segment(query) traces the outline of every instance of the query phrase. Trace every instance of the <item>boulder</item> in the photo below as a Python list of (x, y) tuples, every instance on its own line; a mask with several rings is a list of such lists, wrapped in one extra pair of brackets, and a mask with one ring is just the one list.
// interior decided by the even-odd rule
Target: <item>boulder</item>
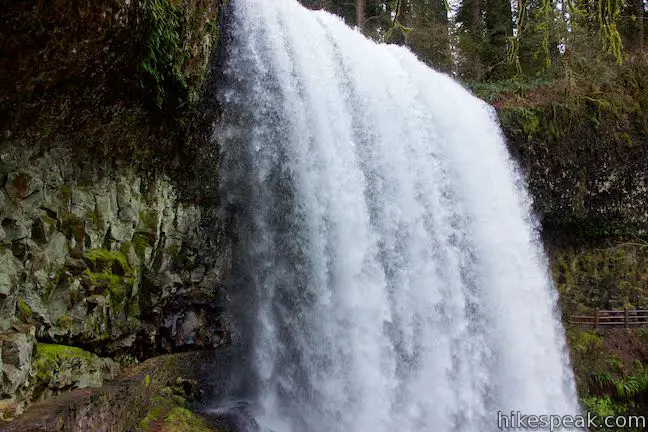
[(105, 379), (113, 379), (118, 371), (118, 366), (113, 360), (101, 358), (96, 355), (79, 348), (61, 345), (37, 343), (35, 350), (33, 364), (32, 376), (36, 384), (36, 392), (35, 397), (51, 396), (65, 390), (77, 388), (100, 387)]
[(20, 201), (29, 197), (39, 191), (42, 187), (42, 182), (37, 174), (26, 170), (25, 171), (13, 172), (8, 175), (6, 184), (5, 185), (5, 191), (10, 198), (15, 201)]
[(0, 382), (0, 397), (11, 397), (15, 395), (19, 388), (24, 387), (29, 378), (33, 349), (35, 342), (34, 331), (32, 326), (27, 334), (13, 331), (7, 331), (0, 334), (0, 341), (2, 365), (2, 379)]
[(0, 248), (0, 298), (9, 296), (14, 290), (17, 284), (19, 275), (22, 269), (22, 263), (16, 258), (13, 255), (9, 250)]

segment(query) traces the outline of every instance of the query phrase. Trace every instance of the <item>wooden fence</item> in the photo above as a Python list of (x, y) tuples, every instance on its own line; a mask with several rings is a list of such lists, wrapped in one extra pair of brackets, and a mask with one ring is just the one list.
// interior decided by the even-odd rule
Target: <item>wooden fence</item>
[(586, 326), (592, 326), (593, 328), (615, 326), (633, 327), (642, 326), (648, 326), (648, 310), (633, 310), (625, 309), (623, 310), (596, 310), (594, 315), (575, 315), (570, 318), (570, 324)]

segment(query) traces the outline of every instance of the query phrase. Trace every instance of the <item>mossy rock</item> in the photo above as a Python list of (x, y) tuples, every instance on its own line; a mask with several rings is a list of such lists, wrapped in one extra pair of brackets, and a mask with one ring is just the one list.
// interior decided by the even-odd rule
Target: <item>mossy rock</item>
[(146, 254), (147, 248), (153, 247), (154, 241), (153, 236), (149, 234), (141, 232), (137, 232), (133, 237), (132, 245), (133, 245), (135, 251), (137, 256), (141, 259), (146, 259)]
[(154, 405), (149, 411), (146, 416), (139, 424), (141, 432), (217, 432), (219, 431), (212, 427), (208, 421), (188, 409), (186, 401), (179, 396), (172, 395), (154, 397)]
[(549, 255), (554, 280), (560, 294), (559, 302), (564, 316), (570, 316), (576, 314), (590, 314), (595, 309), (636, 308), (648, 303), (648, 295), (645, 290), (648, 279), (648, 251), (640, 240), (624, 242), (598, 243), (594, 246), (584, 246), (573, 248), (554, 248)]
[(109, 273), (120, 276), (127, 276), (132, 274), (132, 270), (125, 255), (120, 251), (111, 251), (99, 248), (88, 251), (83, 255), (83, 259), (89, 267), (92, 272), (99, 273)]
[(141, 231), (153, 234), (155, 234), (157, 230), (158, 218), (158, 213), (153, 209), (147, 209), (140, 212), (139, 217), (139, 222), (138, 231)]
[(61, 230), (65, 236), (69, 239), (74, 239), (80, 242), (84, 241), (85, 235), (85, 221), (79, 217), (71, 213), (66, 213), (61, 216), (62, 217), (61, 226)]
[[(197, 400), (199, 384), (196, 380), (178, 377), (167, 381), (167, 386), (161, 388), (151, 400), (151, 406), (145, 417), (141, 420), (139, 425), (142, 432), (156, 431), (173, 432), (214, 432), (218, 431), (205, 419), (191, 411), (191, 403)], [(165, 366), (175, 369), (171, 364), (175, 362), (176, 358), (169, 358), (170, 363)], [(146, 387), (150, 385), (148, 373), (145, 378)]]
[(69, 330), (73, 328), (74, 324), (74, 319), (67, 315), (65, 315), (61, 317), (56, 321), (56, 325), (63, 330)]
[(167, 415), (163, 423), (162, 431), (169, 432), (216, 432), (216, 430), (211, 427), (206, 420), (196, 415), (187, 409), (179, 407), (174, 407)]
[(142, 51), (139, 68), (143, 78), (154, 92), (157, 108), (174, 108), (179, 104), (188, 102), (193, 104), (197, 101), (205, 83), (208, 62), (212, 47), (219, 35), (217, 23), (218, 11), (218, 3), (201, 0), (187, 0), (180, 2), (161, 0), (144, 0), (142, 4), (144, 15), (142, 41)]
[(95, 273), (88, 271), (84, 273), (86, 283), (89, 285), (90, 293), (104, 295), (108, 292), (109, 296), (111, 310), (114, 315), (120, 314), (124, 310), (125, 302), (131, 293), (136, 282), (135, 278), (115, 275), (109, 272)]
[(94, 354), (75, 347), (62, 345), (38, 343), (32, 362), (32, 374), (35, 378), (37, 388), (41, 391), (45, 388), (56, 390), (72, 388), (97, 387), (101, 385), (104, 378), (113, 377), (116, 371), (116, 366), (112, 361), (99, 358)]
[(19, 298), (16, 303), (17, 309), (19, 316), (23, 322), (30, 322), (33, 316), (33, 312), (29, 305), (21, 298)]

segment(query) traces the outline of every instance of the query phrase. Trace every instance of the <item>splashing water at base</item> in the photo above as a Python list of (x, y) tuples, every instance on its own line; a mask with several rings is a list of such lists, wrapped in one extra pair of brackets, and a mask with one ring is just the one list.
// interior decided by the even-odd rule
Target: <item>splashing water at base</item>
[(241, 334), (240, 359), (232, 373), (232, 397), (246, 400), (246, 410), (262, 431), (291, 432), (496, 431), (498, 411), (534, 414), (576, 414), (578, 409), (561, 326), (554, 312), (555, 300), (542, 251), (531, 222), (529, 199), (504, 145), (493, 110), (450, 78), (423, 65), (405, 48), (376, 44), (328, 13), (308, 11), (293, 0), (234, 0), (230, 13), (228, 51), (220, 97), (225, 112), (216, 136), (223, 148), (221, 176), (229, 207), (235, 209), (236, 251), (232, 306)]

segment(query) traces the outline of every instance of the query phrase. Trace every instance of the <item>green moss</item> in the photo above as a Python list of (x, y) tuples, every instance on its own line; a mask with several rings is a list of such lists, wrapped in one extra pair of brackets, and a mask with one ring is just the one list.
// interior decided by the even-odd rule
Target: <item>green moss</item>
[(62, 214), (61, 219), (61, 230), (68, 239), (74, 238), (78, 241), (82, 241), (85, 237), (85, 221), (72, 213), (67, 212)]
[(56, 376), (61, 364), (65, 361), (80, 361), (86, 363), (92, 363), (97, 358), (94, 354), (84, 351), (79, 348), (61, 345), (38, 343), (36, 349), (32, 364), (33, 370), (38, 380), (45, 384), (56, 383)]
[(90, 211), (86, 213), (86, 219), (92, 222), (93, 225), (100, 228), (104, 229), (104, 222), (103, 217), (98, 210), (96, 207), (94, 211)]
[(158, 218), (157, 212), (151, 209), (147, 209), (140, 212), (139, 216), (139, 220), (141, 225), (145, 230), (154, 232), (157, 228)]
[(131, 274), (132, 270), (124, 253), (120, 251), (110, 251), (106, 249), (98, 248), (100, 249), (93, 249), (87, 252), (83, 255), (83, 259), (88, 263), (93, 271), (100, 270), (111, 269), (116, 262), (126, 276), (127, 275)]
[(205, 420), (197, 416), (187, 409), (179, 407), (175, 407), (167, 416), (164, 422), (164, 430), (167, 432), (212, 432), (213, 430)]
[(172, 401), (166, 400), (151, 409), (140, 423), (140, 429), (144, 432), (151, 432), (155, 431), (166, 432), (217, 432), (209, 424), (206, 420), (196, 415), (186, 408), (178, 406), (173, 406)]
[(585, 246), (573, 249), (554, 250), (551, 256), (551, 265), (555, 282), (560, 294), (560, 303), (564, 316), (570, 316), (576, 314), (591, 314), (595, 308), (603, 309), (640, 307), (648, 302), (648, 293), (645, 289), (645, 285), (648, 280), (648, 249), (639, 239), (632, 242), (623, 242), (595, 247)]
[(146, 249), (151, 245), (151, 241), (148, 235), (141, 233), (135, 233), (132, 244), (138, 257), (141, 259), (145, 259)]
[(70, 316), (66, 315), (64, 315), (56, 321), (56, 325), (62, 329), (65, 330), (69, 330), (73, 327), (74, 323), (74, 321)]
[(182, 11), (180, 7), (181, 3), (168, 0), (144, 0), (143, 7), (146, 15), (142, 57), (140, 63), (140, 69), (153, 81), (155, 88), (155, 97), (158, 108), (173, 102), (172, 98), (185, 93), (188, 87), (186, 67), (190, 54), (183, 49), (184, 30)]
[(109, 290), (117, 290), (116, 287), (120, 285), (122, 281), (122, 277), (109, 273), (93, 273), (86, 269), (85, 275), (88, 276), (93, 285), (103, 285), (102, 283), (106, 284)]
[(128, 241), (124, 241), (119, 247), (119, 251), (126, 257), (127, 257), (132, 247), (132, 243)]
[(164, 420), (164, 416), (169, 412), (170, 408), (169, 404), (164, 402), (160, 397), (158, 402), (154, 399), (154, 405), (148, 412), (145, 417), (141, 420), (139, 425), (142, 432), (148, 432), (153, 430), (152, 428), (155, 423), (158, 423)]
[(20, 317), (23, 322), (28, 322), (33, 316), (33, 312), (29, 305), (21, 298), (19, 298), (16, 303)]
[(71, 201), (72, 197), (72, 191), (70, 186), (66, 184), (64, 184), (60, 187), (59, 191), (61, 197), (64, 202), (68, 203)]
[[(169, 385), (162, 388), (156, 395), (151, 398), (150, 409), (144, 418), (139, 422), (141, 432), (150, 432), (154, 431), (163, 432), (216, 432), (207, 421), (191, 411), (189, 400), (193, 400), (194, 392), (188, 392), (186, 386), (187, 380), (178, 377), (174, 383), (167, 381)], [(162, 360), (169, 363), (159, 367), (165, 370), (174, 370), (178, 368), (176, 357), (170, 357)], [(148, 388), (151, 384), (151, 377), (147, 374), (143, 381)], [(189, 381), (195, 386), (195, 382)]]
[(517, 133), (521, 133), (525, 135), (527, 139), (531, 139), (535, 136), (544, 132), (549, 128), (544, 124), (545, 110), (542, 108), (513, 107), (500, 111), (500, 118), (502, 122), (508, 130), (512, 130)]
[(580, 328), (567, 328), (567, 339), (571, 354), (571, 359), (573, 364), (577, 387), (580, 394), (590, 394), (593, 374), (600, 372), (607, 371), (606, 359), (606, 355), (603, 350), (603, 338), (598, 332), (594, 331), (584, 330)]
[(166, 250), (167, 254), (173, 259), (177, 259), (180, 254), (180, 247), (179, 245), (174, 243), (174, 244), (169, 245)]
[(125, 300), (132, 290), (132, 288), (136, 282), (134, 278), (121, 276), (107, 272), (95, 273), (87, 269), (84, 273), (89, 279), (92, 285), (99, 286), (105, 286), (109, 293), (109, 299), (111, 310), (114, 314), (118, 314), (123, 311)]
[(583, 355), (587, 355), (599, 350), (602, 348), (603, 338), (595, 331), (576, 329), (567, 332), (571, 348), (577, 353)]

